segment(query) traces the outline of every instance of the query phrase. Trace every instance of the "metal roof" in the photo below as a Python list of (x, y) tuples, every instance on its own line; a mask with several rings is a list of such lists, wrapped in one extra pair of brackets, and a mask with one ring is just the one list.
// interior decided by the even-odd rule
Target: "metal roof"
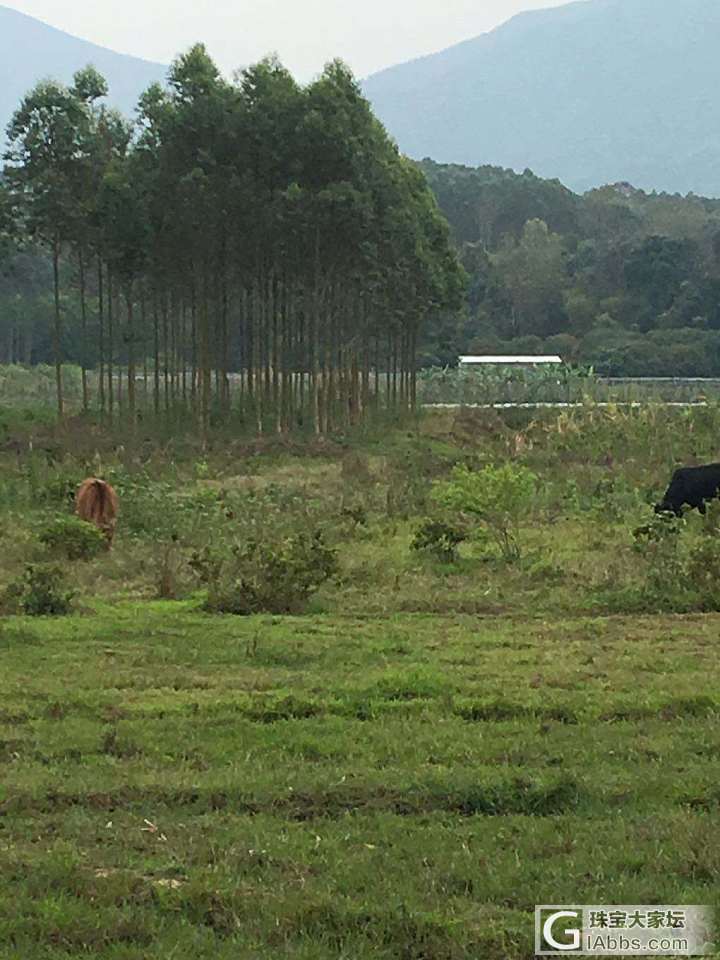
[(501, 364), (505, 365), (514, 364), (558, 364), (562, 363), (561, 357), (557, 356), (461, 356), (459, 359), (461, 364)]

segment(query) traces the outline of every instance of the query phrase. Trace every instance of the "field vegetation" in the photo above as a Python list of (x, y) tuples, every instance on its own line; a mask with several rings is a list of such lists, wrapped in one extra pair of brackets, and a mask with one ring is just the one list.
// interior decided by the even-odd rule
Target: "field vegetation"
[[(227, 432), (202, 440), (175, 431), (106, 429), (82, 414), (55, 425), (40, 410), (3, 412), (0, 484), (3, 703), (0, 707), (0, 861), (3, 878), (0, 941), (8, 958), (278, 957), (527, 960), (532, 956), (532, 906), (544, 902), (718, 903), (718, 773), (718, 510), (673, 521), (652, 512), (675, 465), (717, 458), (718, 408), (587, 407), (563, 411), (443, 409), (409, 421), (378, 420), (328, 438), (253, 438)], [(120, 493), (121, 516), (112, 553), (83, 536), (70, 514), (74, 486), (90, 472), (108, 478)]]
[(600, 377), (592, 367), (574, 366), (565, 363), (531, 368), (494, 364), (470, 366), (429, 367), (419, 371), (417, 379), (417, 399), (420, 404), (429, 405), (447, 404), (484, 405), (615, 403), (622, 404), (675, 403), (679, 404), (715, 402), (720, 398), (720, 380), (711, 378), (694, 378), (672, 377), (662, 378)]

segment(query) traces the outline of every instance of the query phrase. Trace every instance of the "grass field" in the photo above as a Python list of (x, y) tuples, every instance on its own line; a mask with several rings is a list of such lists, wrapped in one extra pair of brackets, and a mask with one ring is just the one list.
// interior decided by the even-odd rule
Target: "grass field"
[[(632, 535), (675, 459), (710, 458), (720, 414), (696, 411), (660, 430), (635, 416), (588, 412), (581, 423), (567, 416), (538, 423), (426, 420), (417, 427), (336, 444), (254, 448), (223, 443), (204, 451), (132, 450), (88, 429), (71, 436), (24, 435), (6, 455), (0, 482), (1, 583), (10, 583), (26, 563), (48, 560), (37, 532), (68, 509), (68, 491), (91, 467), (116, 481), (124, 504), (116, 548), (89, 561), (62, 562), (76, 597), (73, 614), (62, 617), (4, 616), (0, 621), (0, 873), (0, 957), (4, 960), (194, 958), (452, 960), (525, 960), (533, 955), (533, 907), (541, 903), (720, 904), (720, 675), (715, 594), (661, 581), (712, 541), (699, 518), (689, 521), (669, 553), (638, 554)], [(188, 571), (187, 558), (206, 544), (289, 526), (321, 529), (338, 554), (339, 574), (316, 593), (303, 616), (219, 616), (203, 611), (204, 593)], [(537, 501), (523, 527), (523, 559), (505, 564), (482, 537), (466, 543), (454, 564), (417, 556), (409, 548), (416, 523), (431, 509), (427, 490), (459, 460), (480, 464), (505, 459), (529, 465), (539, 478)], [(618, 459), (611, 465), (600, 455), (610, 443)]]
[(70, 620), (8, 621), (1, 636), (5, 684), (1, 713), (3, 902), (0, 935), (8, 957), (237, 957), (529, 958), (533, 905), (546, 902), (718, 903), (720, 775), (718, 617), (586, 618), (559, 624), (541, 619), (404, 616), (386, 618), (211, 618), (183, 605), (119, 603)]

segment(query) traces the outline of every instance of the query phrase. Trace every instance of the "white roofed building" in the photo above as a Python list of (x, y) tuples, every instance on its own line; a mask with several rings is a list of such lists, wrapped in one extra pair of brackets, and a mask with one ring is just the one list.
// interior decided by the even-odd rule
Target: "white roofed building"
[(481, 365), (510, 366), (524, 366), (528, 367), (546, 365), (553, 365), (562, 364), (562, 359), (558, 356), (517, 356), (488, 355), (486, 356), (460, 356), (459, 361), (461, 366), (477, 366)]

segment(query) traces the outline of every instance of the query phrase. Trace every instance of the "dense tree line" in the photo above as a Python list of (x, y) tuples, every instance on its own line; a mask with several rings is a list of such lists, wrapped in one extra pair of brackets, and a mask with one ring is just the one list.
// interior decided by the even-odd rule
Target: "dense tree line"
[(77, 74), (71, 87), (43, 81), (25, 97), (11, 121), (0, 193), (0, 360), (29, 361), (50, 349), (56, 367), (58, 409), (64, 408), (62, 363), (71, 359), (82, 365), (84, 405), (98, 406), (107, 417), (137, 414), (140, 381), (155, 412), (191, 411), (203, 427), (235, 408), (265, 431), (284, 431), (301, 424), (320, 433), (352, 423), (377, 404), (402, 409), (414, 405), (418, 342), (433, 317), (451, 315), (462, 304), (465, 276), (450, 241), (449, 231), (421, 172), (400, 154), (370, 110), (350, 72), (338, 61), (330, 64), (316, 81), (302, 88), (276, 60), (269, 59), (240, 73), (232, 83), (223, 79), (201, 45), (174, 62), (166, 88), (154, 85), (142, 95), (134, 124), (103, 105), (107, 84), (90, 66)]
[(594, 365), (598, 372), (619, 376), (720, 376), (720, 202), (689, 195), (648, 194), (623, 183), (576, 195), (557, 182), (491, 167), (441, 166), (428, 160), (420, 164), (449, 222), (462, 259), (471, 277), (469, 311), (463, 324), (435, 326), (423, 346), (425, 363), (451, 363), (459, 352), (556, 352), (573, 361)]

